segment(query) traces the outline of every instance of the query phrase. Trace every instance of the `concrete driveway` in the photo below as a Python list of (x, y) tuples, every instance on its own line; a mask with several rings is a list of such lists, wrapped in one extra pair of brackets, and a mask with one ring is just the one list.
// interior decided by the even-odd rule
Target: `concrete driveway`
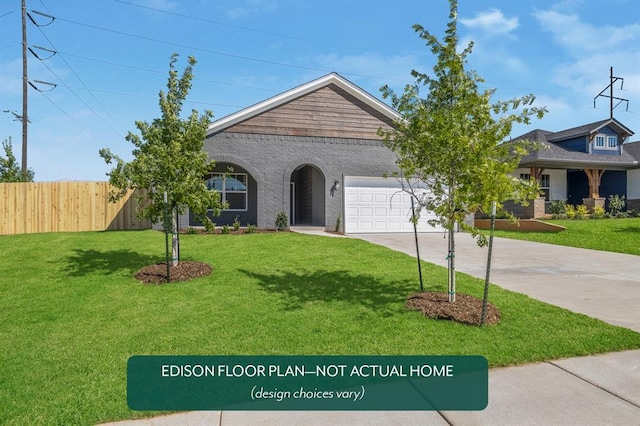
[[(494, 239), (490, 281), (506, 289), (522, 293), (539, 300), (640, 332), (640, 256), (629, 255), (500, 238)], [(485, 279), (488, 248), (480, 248), (468, 233), (456, 233), (456, 270)], [(443, 266), (447, 264), (447, 241), (442, 233), (423, 233), (418, 235), (420, 256), (423, 260)], [(416, 252), (414, 234), (351, 234), (352, 238), (358, 238), (415, 256)]]

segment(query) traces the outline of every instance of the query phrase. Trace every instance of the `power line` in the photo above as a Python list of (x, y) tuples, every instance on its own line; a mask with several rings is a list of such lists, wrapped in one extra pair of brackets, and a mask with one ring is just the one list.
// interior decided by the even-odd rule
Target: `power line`
[(71, 120), (81, 128), (90, 133), (84, 126), (75, 119), (68, 113), (45, 94), (46, 93), (40, 92), (43, 97), (51, 103)]
[(255, 58), (234, 54), (186, 45), (186, 44), (161, 40), (146, 36), (134, 34), (112, 29), (84, 23), (63, 18), (57, 18), (61, 21), (97, 30), (143, 40), (188, 49), (199, 51), (216, 55), (245, 60), (256, 62), (289, 67), (314, 71), (329, 72), (326, 70), (298, 65), (284, 63), (262, 59)]
[[(113, 91), (113, 90), (90, 88), (91, 91), (123, 96), (143, 98), (150, 99), (157, 99), (157, 96), (154, 96), (136, 93)], [(233, 108), (244, 108), (244, 105), (237, 105), (227, 104), (215, 103), (204, 101), (197, 101), (189, 100), (184, 103), (214, 106)], [(75, 89), (82, 89), (75, 87), (69, 87)]]
[(15, 12), (15, 10), (11, 10), (11, 11), (5, 13), (1, 15), (0, 14), (0, 18), (2, 18), (11, 14)]
[[(157, 39), (151, 37), (129, 33), (122, 31), (112, 29), (84, 23), (68, 19), (57, 17), (58, 20), (72, 24), (82, 26), (96, 30), (107, 32), (138, 39), (193, 50), (231, 58), (273, 65), (319, 72), (329, 73), (336, 70), (330, 70), (269, 60), (251, 57), (197, 47), (175, 42)], [(342, 75), (372, 79), (383, 79), (383, 77), (358, 74), (355, 73), (341, 72)], [(386, 80), (406, 82), (406, 80), (387, 78)]]
[(307, 42), (311, 43), (328, 45), (333, 46), (338, 46), (337, 44), (329, 43), (325, 41), (314, 40), (296, 36), (272, 32), (245, 27), (226, 23), (189, 15), (179, 13), (143, 5), (121, 0), (112, 0), (115, 2), (152, 11), (159, 13), (170, 15), (192, 20), (239, 30), (278, 37)]
[[(153, 69), (141, 67), (133, 65), (125, 64), (79, 55), (62, 52), (57, 52), (63, 55), (78, 58), (99, 63), (132, 69), (158, 74), (166, 74), (166, 71), (161, 71)], [(195, 81), (199, 81), (228, 86), (271, 92), (277, 93), (277, 90), (233, 83), (225, 82), (197, 77), (193, 77)]]
[[(65, 86), (71, 90), (73, 94), (99, 118), (113, 130), (117, 135), (122, 137), (124, 130), (119, 126), (117, 122), (105, 107), (89, 89), (81, 78), (64, 57), (63, 55), (59, 55), (61, 59), (78, 80), (87, 90), (96, 103), (100, 106), (107, 116), (119, 129), (119, 130), (105, 120), (93, 109), (85, 102), (66, 84), (63, 79), (50, 69), (47, 65), (47, 67)], [(52, 52), (57, 52), (57, 50), (53, 43), (39, 26), (38, 27), (40, 32), (53, 48), (55, 50), (44, 49)], [(56, 19), (53, 16), (39, 13), (43, 15), (49, 16), (53, 19)], [(39, 59), (37, 55), (33, 55)], [(42, 59), (40, 61), (44, 63)]]

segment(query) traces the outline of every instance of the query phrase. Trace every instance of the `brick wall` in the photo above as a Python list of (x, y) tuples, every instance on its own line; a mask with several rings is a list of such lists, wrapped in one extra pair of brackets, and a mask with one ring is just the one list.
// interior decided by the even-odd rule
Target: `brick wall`
[[(276, 215), (283, 210), (289, 216), (291, 174), (300, 166), (308, 164), (317, 168), (324, 175), (325, 205), (325, 227), (332, 230), (343, 209), (343, 176), (365, 176), (382, 177), (384, 173), (396, 171), (395, 154), (381, 144), (380, 140), (330, 138), (322, 137), (303, 137), (222, 132), (206, 138), (203, 148), (213, 160), (237, 164), (251, 173), (258, 187), (257, 218), (257, 226), (261, 228), (273, 228)], [(341, 189), (331, 194), (330, 190), (335, 180), (339, 180)], [(345, 221), (341, 216), (341, 226)]]

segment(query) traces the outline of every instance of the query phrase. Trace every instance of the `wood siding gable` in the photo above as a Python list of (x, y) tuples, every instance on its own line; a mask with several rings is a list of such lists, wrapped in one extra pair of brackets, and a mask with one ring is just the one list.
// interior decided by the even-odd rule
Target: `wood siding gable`
[(227, 132), (276, 135), (380, 140), (377, 132), (380, 127), (388, 129), (392, 126), (392, 120), (361, 100), (334, 84), (330, 84), (249, 118), (226, 129)]

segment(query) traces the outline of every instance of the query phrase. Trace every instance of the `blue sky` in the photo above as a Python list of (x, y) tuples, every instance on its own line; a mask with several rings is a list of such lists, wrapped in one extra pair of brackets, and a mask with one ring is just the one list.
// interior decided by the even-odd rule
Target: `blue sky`
[[(169, 58), (174, 51), (182, 55), (177, 68), (183, 70), (188, 55), (196, 56), (195, 78), (184, 111), (211, 109), (217, 119), (335, 70), (376, 97), (385, 83), (399, 92), (411, 81), (410, 70), (431, 71), (435, 58), (410, 27), (417, 22), (440, 38), (448, 20), (447, 0), (189, 0), (27, 0), (27, 9), (37, 24), (27, 21), (28, 44), (41, 59), (28, 55), (29, 80), (41, 91), (51, 88), (35, 80), (57, 84), (56, 88), (44, 93), (29, 87), (29, 129), (28, 162), (38, 181), (73, 180), (105, 180), (109, 168), (97, 154), (104, 146), (129, 160), (132, 146), (124, 138), (128, 131), (136, 131), (135, 120), (150, 121), (159, 116), (158, 92), (166, 86)], [(640, 140), (640, 4), (635, 0), (459, 0), (459, 34), (463, 45), (473, 40), (475, 44), (468, 66), (485, 79), (485, 88), (496, 88), (495, 101), (533, 93), (549, 111), (545, 119), (514, 128), (513, 137), (535, 128), (556, 131), (609, 117), (609, 99), (599, 98), (594, 109), (593, 98), (609, 84), (609, 67), (614, 66), (614, 75), (625, 78), (622, 91), (618, 82), (613, 95), (631, 100), (616, 107), (614, 116), (637, 134), (631, 140)], [(15, 154), (20, 158), (21, 126), (7, 110), (22, 113), (22, 65), (20, 0), (0, 2), (0, 140), (12, 137)], [(49, 59), (43, 48), (59, 52)]]

